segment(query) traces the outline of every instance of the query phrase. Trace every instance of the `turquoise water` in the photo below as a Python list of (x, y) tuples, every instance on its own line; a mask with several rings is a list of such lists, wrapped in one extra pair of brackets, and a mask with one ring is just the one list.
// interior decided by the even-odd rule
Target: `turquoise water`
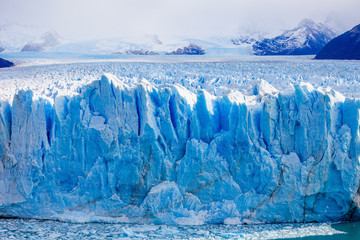
[[(300, 238), (295, 238), (297, 239), (312, 240), (337, 240), (341, 239), (342, 240), (360, 240), (360, 222), (350, 222), (352, 223), (347, 223), (333, 224), (331, 227), (336, 230), (339, 231), (343, 232), (343, 234), (338, 234), (322, 236), (312, 236)], [(295, 239), (293, 238), (288, 238), (291, 239)]]
[(125, 224), (84, 223), (68, 223), (53, 221), (49, 221), (18, 219), (0, 219), (0, 239), (307, 239), (311, 240), (344, 239), (349, 239), (353, 240), (360, 239), (360, 222), (350, 223), (333, 224), (321, 223), (299, 224), (273, 224), (251, 225), (212, 225), (190, 226), (149, 225)]

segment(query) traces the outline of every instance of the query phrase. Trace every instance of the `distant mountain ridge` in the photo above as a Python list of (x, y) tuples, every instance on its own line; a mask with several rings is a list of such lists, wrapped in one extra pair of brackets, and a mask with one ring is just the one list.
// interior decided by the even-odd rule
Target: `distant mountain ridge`
[(21, 50), (27, 43), (31, 42), (46, 31), (46, 30), (41, 28), (27, 25), (15, 24), (3, 24), (1, 25), (0, 26), (0, 47), (4, 49), (2, 50), (5, 52), (17, 52)]
[(326, 26), (320, 23), (318, 24), (314, 22), (310, 19), (305, 19), (300, 22), (298, 26), (291, 30), (287, 30), (282, 34), (274, 38), (266, 38), (260, 41), (257, 41), (253, 46), (253, 50), (255, 55), (310, 55), (317, 54), (330, 40), (336, 36), (336, 34)]
[(360, 60), (360, 24), (350, 30), (332, 40), (316, 55), (315, 59), (341, 59), (356, 60)]
[[(80, 39), (69, 38), (60, 34), (58, 35), (54, 30), (41, 28), (34, 26), (14, 24), (0, 24), (0, 50), (6, 53), (17, 52), (42, 52), (76, 53), (87, 54), (112, 54), (135, 55), (164, 55), (169, 52), (175, 55), (226, 55), (231, 56), (252, 54), (251, 45), (243, 46), (237, 46), (231, 43), (231, 36), (208, 36), (200, 38), (193, 38), (190, 36), (161, 36), (161, 38), (156, 34), (142, 34), (130, 36), (122, 36), (114, 37), (100, 36), (99, 38), (87, 39), (86, 38)], [(195, 47), (189, 45), (191, 44), (196, 45)]]
[(86, 40), (67, 39), (59, 36), (55, 31), (42, 29), (30, 26), (13, 24), (4, 25), (0, 25), (0, 51), (8, 52), (31, 51), (61, 52), (93, 54), (107, 54), (144, 55), (201, 55), (205, 54), (209, 56), (228, 55), (228, 56), (247, 55), (310, 55), (318, 53), (325, 44), (335, 37), (335, 33), (323, 24), (318, 24), (309, 19), (304, 19), (296, 28), (286, 31), (277, 37), (271, 38), (267, 31), (257, 26), (244, 27), (237, 37), (227, 36), (208, 37), (200, 39), (170, 36), (160, 38), (155, 34), (150, 34), (135, 36)]

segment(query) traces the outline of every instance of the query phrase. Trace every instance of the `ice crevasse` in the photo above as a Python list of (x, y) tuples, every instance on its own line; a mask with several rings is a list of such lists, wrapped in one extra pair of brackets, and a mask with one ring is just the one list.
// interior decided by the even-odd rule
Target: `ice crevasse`
[(21, 90), (14, 97), (12, 102), (0, 101), (0, 216), (81, 221), (132, 222), (183, 224), (223, 223), (230, 224), (262, 222), (266, 223), (359, 220), (360, 143), (359, 120), (360, 100), (347, 98), (332, 90), (315, 89), (309, 84), (295, 85), (293, 91), (279, 92), (264, 81), (257, 84), (251, 97), (235, 91), (223, 96), (213, 96), (203, 90), (193, 93), (178, 85), (154, 86), (145, 81), (129, 87), (112, 75), (104, 75), (101, 79), (82, 87), (77, 94), (54, 97), (53, 102), (36, 95), (30, 90)]

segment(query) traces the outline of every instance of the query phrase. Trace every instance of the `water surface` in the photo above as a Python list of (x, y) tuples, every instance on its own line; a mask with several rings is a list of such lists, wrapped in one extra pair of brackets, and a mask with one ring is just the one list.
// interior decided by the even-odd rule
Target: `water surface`
[(149, 225), (125, 224), (84, 223), (79, 224), (75, 223), (68, 223), (53, 221), (48, 221), (21, 219), (0, 219), (0, 239), (300, 239), (319, 240), (332, 239), (360, 239), (360, 222), (350, 223), (333, 224), (323, 223), (297, 224), (274, 224), (252, 225), (212, 225), (190, 226)]

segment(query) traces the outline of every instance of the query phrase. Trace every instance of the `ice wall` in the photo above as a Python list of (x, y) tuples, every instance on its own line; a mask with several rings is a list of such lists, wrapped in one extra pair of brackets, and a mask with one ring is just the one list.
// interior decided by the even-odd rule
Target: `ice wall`
[(82, 88), (79, 94), (68, 96), (56, 96), (53, 103), (36, 96), (31, 90), (18, 92), (12, 103), (0, 102), (0, 216), (55, 219), (75, 221), (143, 222), (179, 224), (277, 222), (300, 222), (354, 220), (360, 219), (359, 208), (359, 165), (360, 148), (359, 116), (360, 100), (345, 98), (335, 91), (316, 90), (306, 84), (297, 85), (291, 92), (278, 92), (266, 82), (261, 82), (254, 90), (254, 96), (245, 96), (235, 91), (225, 96), (215, 97), (202, 90), (195, 94), (177, 85), (154, 87), (145, 81), (133, 87), (128, 86), (112, 76), (103, 76), (102, 79)]

